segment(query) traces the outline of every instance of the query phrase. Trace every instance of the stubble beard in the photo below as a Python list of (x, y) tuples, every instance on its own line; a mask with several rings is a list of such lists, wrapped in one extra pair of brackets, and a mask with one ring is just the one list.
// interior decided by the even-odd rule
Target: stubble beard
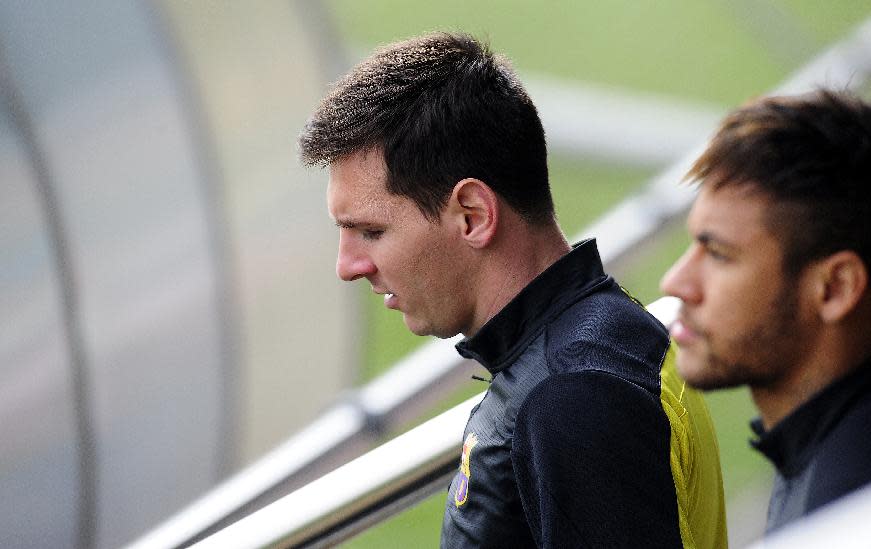
[(711, 342), (718, 340), (706, 332), (702, 332), (702, 348), (697, 366), (686, 373), (686, 381), (692, 386), (701, 390), (727, 389), (746, 385), (751, 388), (763, 388), (772, 386), (778, 382), (783, 372), (791, 368), (794, 363), (795, 347), (793, 343), (802, 337), (797, 318), (797, 296), (786, 285), (769, 307), (773, 313), (736, 337), (726, 340), (721, 338), (716, 350)]

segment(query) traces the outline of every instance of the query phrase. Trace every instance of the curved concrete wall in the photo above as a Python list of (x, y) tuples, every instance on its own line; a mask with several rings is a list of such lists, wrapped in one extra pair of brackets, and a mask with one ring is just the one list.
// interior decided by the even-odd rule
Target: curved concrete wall
[(327, 81), (317, 44), (305, 31), (307, 13), (284, 1), (238, 7), (235, 3), (106, 1), (54, 3), (51, 8), (23, 1), (0, 3), (0, 404), (0, 546), (115, 547), (137, 536), (315, 417), (355, 375), (354, 296), (334, 281), (334, 230), (325, 213), (322, 174), (304, 172), (296, 163), (295, 137)]

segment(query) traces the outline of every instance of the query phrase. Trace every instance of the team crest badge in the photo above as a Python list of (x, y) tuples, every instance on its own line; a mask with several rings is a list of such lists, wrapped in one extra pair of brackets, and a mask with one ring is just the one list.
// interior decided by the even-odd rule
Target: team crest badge
[(478, 442), (478, 436), (474, 433), (470, 433), (466, 438), (462, 448), (461, 462), (457, 487), (455, 493), (455, 503), (458, 508), (465, 504), (468, 498), (468, 494), (471, 475), (470, 467), (471, 451)]

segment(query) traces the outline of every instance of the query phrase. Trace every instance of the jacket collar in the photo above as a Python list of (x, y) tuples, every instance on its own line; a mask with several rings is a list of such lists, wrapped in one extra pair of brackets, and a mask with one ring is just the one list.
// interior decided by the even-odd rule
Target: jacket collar
[(569, 307), (610, 279), (605, 273), (594, 239), (589, 239), (574, 245), (572, 250), (536, 277), (514, 298), (473, 336), (462, 340), (456, 344), (456, 349), (463, 357), (477, 360), (494, 375), (512, 363), (534, 338), (538, 336), (547, 324)]
[(766, 456), (776, 467), (783, 476), (791, 476), (803, 470), (810, 461), (818, 445), (836, 425), (856, 400), (864, 394), (871, 392), (871, 360), (850, 373), (826, 387), (766, 432), (760, 418), (752, 420), (751, 427), (759, 438), (751, 441), (751, 445)]

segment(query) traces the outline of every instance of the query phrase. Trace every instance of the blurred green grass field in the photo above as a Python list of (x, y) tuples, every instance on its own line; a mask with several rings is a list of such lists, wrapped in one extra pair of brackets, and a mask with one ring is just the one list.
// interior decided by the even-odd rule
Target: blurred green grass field
[[(329, 0), (329, 6), (352, 59), (380, 44), (434, 30), (461, 30), (489, 40), (494, 50), (511, 58), (520, 75), (542, 74), (705, 102), (727, 109), (770, 89), (832, 41), (839, 38), (871, 13), (871, 4), (865, 0), (824, 2), (812, 0), (670, 0), (666, 1), (612, 0), (608, 2), (495, 0), (479, 1), (443, 0), (437, 2)], [(549, 160), (551, 183), (560, 222), (569, 237), (631, 192), (641, 187), (656, 172), (553, 155)], [(727, 498), (733, 498), (770, 471), (768, 465), (747, 444), (753, 408), (744, 388), (706, 394), (718, 432)], [(361, 283), (360, 294), (365, 303), (366, 344), (361, 383), (383, 372), (411, 350), (429, 340), (409, 334), (399, 314), (389, 310)], [(437, 547), (445, 496), (444, 492), (343, 544), (349, 548)], [(657, 281), (689, 242), (681, 226), (676, 228), (619, 281), (646, 304), (660, 297)], [(484, 389), (483, 385), (471, 381), (438, 408), (432, 415)]]

